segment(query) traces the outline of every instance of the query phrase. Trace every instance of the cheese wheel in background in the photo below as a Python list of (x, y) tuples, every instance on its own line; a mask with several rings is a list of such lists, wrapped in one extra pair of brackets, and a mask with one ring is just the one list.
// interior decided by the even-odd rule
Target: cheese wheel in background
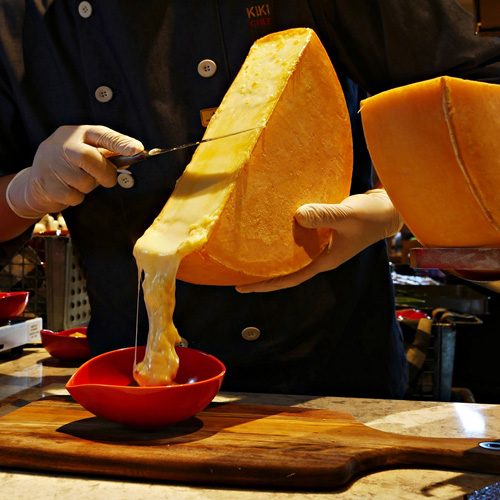
[(363, 127), (369, 151), (379, 178), (410, 230), (424, 247), (500, 247), (500, 86), (448, 77), (441, 77), (386, 91), (362, 101), (361, 112)]
[(215, 137), (254, 128), (248, 132), (202, 144), (197, 149), (160, 215), (136, 244), (134, 254), (179, 255), (181, 260), (176, 278), (192, 283), (215, 285), (234, 285), (258, 281), (294, 272), (306, 266), (323, 251), (330, 238), (330, 229), (304, 229), (294, 221), (294, 212), (304, 203), (338, 203), (349, 195), (352, 170), (352, 145), (350, 121), (342, 89), (324, 47), (311, 29), (299, 28), (268, 35), (253, 45), (241, 69), (210, 122), (204, 137)]

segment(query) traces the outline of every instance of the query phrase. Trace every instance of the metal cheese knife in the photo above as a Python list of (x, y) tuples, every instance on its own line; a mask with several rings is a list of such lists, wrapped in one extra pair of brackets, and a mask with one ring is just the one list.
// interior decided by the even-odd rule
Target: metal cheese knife
[(260, 126), (216, 137), (206, 138), (196, 142), (188, 143), (165, 149), (156, 148), (154, 149), (142, 151), (142, 152), (132, 156), (125, 156), (121, 155), (109, 157), (107, 158), (118, 168), (122, 168), (157, 156), (162, 154), (196, 146), (203, 143), (221, 139), (233, 136), (254, 130), (261, 128), (263, 128)]

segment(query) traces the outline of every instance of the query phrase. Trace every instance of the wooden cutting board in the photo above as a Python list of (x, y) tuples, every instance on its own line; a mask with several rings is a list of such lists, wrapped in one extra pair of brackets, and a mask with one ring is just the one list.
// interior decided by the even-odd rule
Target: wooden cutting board
[(34, 470), (161, 480), (189, 483), (311, 489), (339, 487), (361, 472), (398, 467), (428, 467), (500, 474), (500, 441), (490, 450), (478, 446), (487, 439), (425, 438), (392, 434), (370, 428), (358, 422), (348, 413), (313, 409), (232, 404), (214, 404), (190, 420), (159, 431), (141, 431), (126, 428), (95, 417), (68, 398), (57, 398), (32, 403), (0, 419), (0, 466)]

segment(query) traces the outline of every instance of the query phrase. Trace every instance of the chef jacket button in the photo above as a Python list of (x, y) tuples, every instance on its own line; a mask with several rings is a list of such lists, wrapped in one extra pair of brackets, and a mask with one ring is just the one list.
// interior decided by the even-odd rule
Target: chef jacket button
[(128, 189), (133, 187), (135, 183), (135, 180), (131, 172), (127, 171), (128, 170), (123, 170), (118, 174), (117, 179), (118, 184), (123, 188)]
[(111, 88), (107, 86), (99, 86), (95, 91), (95, 97), (99, 102), (104, 103), (109, 102), (113, 97), (113, 92)]
[(242, 338), (248, 341), (252, 341), (257, 340), (260, 336), (261, 333), (259, 329), (254, 327), (248, 327), (244, 329), (241, 331)]
[(189, 344), (188, 340), (183, 337), (181, 337), (181, 341), (177, 344), (176, 345), (180, 347), (188, 347), (189, 345)]
[(217, 65), (213, 60), (207, 59), (203, 59), (198, 65), (198, 71), (199, 75), (205, 78), (207, 78), (211, 77), (216, 73), (217, 69)]
[(92, 14), (92, 5), (87, 1), (83, 1), (79, 3), (78, 7), (78, 11), (79, 15), (83, 18), (89, 18)]

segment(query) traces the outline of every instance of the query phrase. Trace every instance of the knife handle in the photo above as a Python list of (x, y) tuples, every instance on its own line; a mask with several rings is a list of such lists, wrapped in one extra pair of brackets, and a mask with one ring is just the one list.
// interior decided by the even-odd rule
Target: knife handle
[(148, 150), (147, 152), (146, 150), (133, 156), (128, 156), (120, 155), (106, 158), (110, 161), (118, 168), (123, 168), (141, 161), (147, 160), (151, 157)]

